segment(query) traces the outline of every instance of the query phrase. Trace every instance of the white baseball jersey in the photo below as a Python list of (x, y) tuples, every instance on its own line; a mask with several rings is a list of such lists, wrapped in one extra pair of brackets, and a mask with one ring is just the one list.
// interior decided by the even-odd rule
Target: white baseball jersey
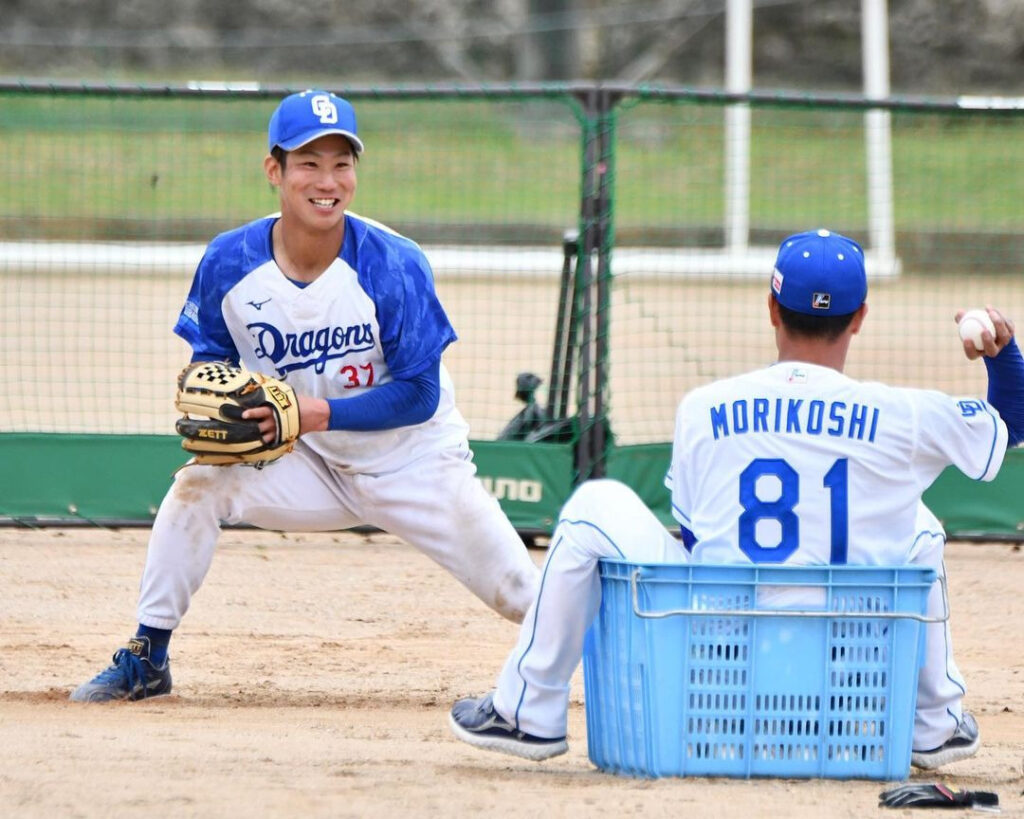
[[(995, 411), (983, 400), (854, 380), (828, 367), (785, 361), (758, 371), (706, 385), (687, 394), (678, 408), (671, 466), (666, 478), (676, 519), (696, 536), (690, 556), (631, 489), (614, 480), (584, 482), (566, 503), (551, 542), (537, 599), (527, 614), (516, 645), (499, 676), (493, 701), (497, 712), (521, 730), (542, 737), (565, 737), (571, 678), (582, 657), (584, 637), (600, 605), (601, 591), (597, 568), (601, 557), (641, 563), (675, 562), (900, 565), (912, 562), (943, 574), (942, 555), (945, 537), (940, 524), (921, 502), (921, 494), (950, 463), (974, 479), (990, 480), (998, 473), (1007, 443), (1007, 429)], [(915, 715), (914, 748), (940, 746), (956, 729), (962, 713), (963, 679), (953, 660), (948, 623), (929, 624)], [(808, 591), (776, 588), (759, 605), (804, 604)], [(928, 597), (927, 615), (940, 617), (945, 606), (938, 583)]]
[[(348, 213), (341, 253), (321, 276), (303, 288), (284, 276), (274, 260), (271, 239), (274, 217), (261, 219), (217, 237), (209, 244), (174, 331), (190, 343), (196, 355), (239, 361), (243, 367), (286, 380), (298, 393), (328, 399), (353, 397), (399, 377), (413, 377), (426, 369), (456, 337), (435, 292), (431, 269), (421, 249), (412, 241), (379, 224)], [(432, 418), (422, 424), (375, 431), (309, 433), (302, 440), (335, 468), (348, 473), (385, 473), (426, 454), (455, 446), (467, 439), (468, 425), (455, 407), (451, 380), (442, 365), (440, 403)]]
[[(439, 405), (432, 417), (423, 423), (376, 431), (329, 431), (302, 435), (291, 452), (262, 471), (243, 466), (194, 465), (178, 471), (154, 521), (139, 598), (138, 622), (160, 629), (176, 629), (210, 567), (222, 523), (292, 531), (334, 531), (369, 525), (400, 537), (440, 564), (489, 606), (511, 620), (521, 620), (533, 599), (539, 574), (522, 541), (496, 501), (476, 477), (465, 421), (454, 406), (451, 380), (441, 368)], [(300, 393), (329, 399), (353, 397), (400, 377), (414, 377), (433, 367), (455, 335), (436, 295), (429, 265), (418, 245), (384, 227), (348, 213), (339, 257), (313, 282), (303, 287), (287, 279), (274, 262), (271, 243), (272, 216), (218, 236), (208, 247), (174, 331), (191, 343), (196, 357), (228, 359), (285, 380)]]
[(695, 535), (694, 561), (726, 564), (745, 558), (755, 563), (826, 564), (902, 564), (913, 546), (920, 496), (951, 463), (975, 480), (992, 480), (999, 470), (1007, 444), (1007, 429), (997, 413), (982, 399), (951, 397), (939, 392), (856, 381), (831, 368), (796, 362), (782, 363), (695, 389), (682, 400), (677, 413), (672, 462), (666, 481), (672, 496), (673, 515)]

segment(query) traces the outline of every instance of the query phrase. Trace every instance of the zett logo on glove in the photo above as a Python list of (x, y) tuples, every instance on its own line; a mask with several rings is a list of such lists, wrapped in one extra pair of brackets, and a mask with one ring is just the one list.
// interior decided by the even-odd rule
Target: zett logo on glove
[[(176, 430), (183, 438), (182, 447), (194, 455), (193, 463), (212, 465), (244, 464), (260, 468), (291, 451), (299, 434), (300, 422), (297, 400), (291, 387), (283, 381), (235, 367), (222, 362), (194, 362), (185, 368), (179, 376), (175, 407), (185, 415), (175, 423)], [(264, 441), (257, 421), (243, 419), (242, 415), (246, 410), (265, 405), (272, 410), (276, 427), (275, 439), (268, 444)]]

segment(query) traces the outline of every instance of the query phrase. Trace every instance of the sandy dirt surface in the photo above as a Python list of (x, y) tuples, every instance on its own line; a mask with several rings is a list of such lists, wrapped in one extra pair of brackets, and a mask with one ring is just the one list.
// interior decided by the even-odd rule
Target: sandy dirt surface
[[(174, 694), (145, 703), (77, 705), (66, 700), (71, 688), (95, 674), (134, 629), (134, 602), (144, 560), (147, 530), (29, 530), (0, 529), (0, 814), (13, 817), (220, 816), (314, 817), (383, 816), (820, 816), (917, 815), (910, 811), (878, 811), (879, 782), (699, 779), (633, 780), (598, 771), (587, 757), (582, 672), (573, 680), (569, 754), (539, 764), (478, 750), (454, 740), (446, 724), (453, 699), (489, 690), (517, 629), (491, 612), (427, 558), (388, 535), (290, 535), (240, 530), (226, 532), (212, 570), (172, 643)], [(980, 721), (984, 745), (976, 757), (950, 766), (940, 775), (911, 770), (914, 781), (945, 781), (956, 787), (997, 791), (1006, 815), (1024, 815), (1024, 607), (1024, 554), (1017, 545), (950, 543), (947, 554), (958, 659), (970, 685), (968, 704)]]

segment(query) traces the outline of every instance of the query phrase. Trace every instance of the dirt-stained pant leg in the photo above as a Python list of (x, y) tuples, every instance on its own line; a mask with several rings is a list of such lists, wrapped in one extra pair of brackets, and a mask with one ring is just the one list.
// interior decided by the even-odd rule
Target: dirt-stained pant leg
[(521, 627), (518, 641), (499, 676), (494, 699), (495, 710), (521, 730), (542, 737), (558, 737), (566, 735), (568, 699), (571, 678), (581, 661), (584, 637), (599, 608), (601, 596), (597, 562), (602, 557), (620, 558), (638, 562), (686, 562), (686, 551), (630, 488), (615, 480), (592, 480), (581, 485), (566, 502), (551, 541), (538, 595)]
[(317, 456), (309, 453), (300, 445), (290, 454), (260, 470), (245, 466), (211, 466), (189, 465), (180, 470), (159, 509), (151, 533), (138, 604), (138, 621), (154, 628), (173, 629), (178, 626), (211, 566), (222, 522), (233, 524), (244, 522), (263, 528), (290, 531), (328, 531), (350, 528), (361, 523), (352, 511), (345, 484), (339, 484)]
[[(962, 700), (966, 690), (966, 684), (954, 660), (949, 620), (925, 625), (925, 658), (919, 676), (913, 743), (915, 749), (926, 750), (940, 746), (954, 734), (962, 716)], [(912, 564), (933, 567), (941, 578), (946, 575), (943, 559), (945, 541), (944, 528), (922, 502), (919, 506), (916, 524), (917, 532), (909, 560)], [(929, 594), (926, 613), (929, 617), (939, 618), (946, 614), (941, 584), (937, 579)]]
[(510, 620), (521, 622), (535, 594), (539, 573), (523, 543), (498, 504), (477, 479), (468, 451), (424, 457), (398, 472), (377, 476), (344, 474), (327, 469), (322, 459), (305, 448), (300, 440), (294, 452), (258, 471), (250, 467), (188, 466), (179, 471), (155, 518), (140, 591), (138, 618), (144, 625), (169, 629), (177, 627), (211, 566), (222, 523), (245, 523), (276, 531), (333, 531), (368, 524), (400, 537), (442, 565), (486, 604)]
[(398, 472), (375, 476), (363, 475), (355, 476), (353, 483), (358, 504), (368, 523), (400, 537), (441, 565), (492, 609), (513, 622), (521, 622), (536, 593), (539, 572), (523, 542), (495, 500), (476, 477), (476, 468), (467, 449), (423, 457)]

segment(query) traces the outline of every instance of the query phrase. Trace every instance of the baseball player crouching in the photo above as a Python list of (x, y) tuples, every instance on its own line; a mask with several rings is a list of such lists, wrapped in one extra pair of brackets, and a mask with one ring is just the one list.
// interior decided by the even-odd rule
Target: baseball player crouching
[[(778, 349), (778, 361), (766, 368), (699, 387), (685, 396), (678, 408), (671, 465), (665, 480), (683, 539), (677, 542), (629, 488), (613, 480), (583, 483), (562, 508), (542, 574), (542, 585), (492, 693), (455, 702), (449, 720), (455, 736), (475, 746), (539, 760), (565, 752), (569, 682), (581, 659), (584, 635), (600, 607), (598, 560), (603, 557), (649, 562), (923, 565), (943, 573), (944, 530), (921, 500), (922, 493), (951, 463), (974, 480), (993, 480), (1007, 448), (1024, 441), (1024, 360), (1014, 339), (1014, 325), (996, 309), (987, 309), (994, 331), (982, 334), (982, 351), (966, 340), (963, 349), (970, 360), (983, 356), (989, 374), (988, 400), (856, 381), (843, 374), (848, 348), (865, 321), (867, 285), (861, 246), (844, 236), (823, 229), (790, 236), (780, 246), (766, 306)], [(929, 770), (973, 755), (979, 746), (978, 722), (961, 706), (966, 686), (953, 660), (948, 622), (927, 625), (925, 663), (920, 673), (911, 762)], [(934, 584), (927, 603), (929, 616), (944, 616), (941, 586)]]
[[(229, 362), (188, 367), (179, 380), (179, 404), (190, 407), (227, 382), (238, 381), (235, 393), (251, 395), (261, 382), (268, 401), (227, 418), (179, 427), (196, 462), (179, 471), (154, 520), (139, 597), (137, 634), (115, 654), (111, 666), (70, 694), (74, 701), (136, 700), (171, 692), (168, 643), (210, 567), (222, 522), (291, 531), (335, 531), (367, 524), (398, 536), (427, 554), (500, 615), (520, 623), (536, 591), (538, 572), (518, 534), (475, 476), (466, 423), (454, 403), (453, 386), (440, 357), (456, 335), (435, 292), (432, 268), (414, 241), (348, 210), (356, 191), (356, 165), (363, 152), (352, 105), (332, 93), (311, 90), (285, 97), (270, 119), (265, 176), (279, 191), (280, 212), (217, 236), (206, 249), (174, 331), (192, 346), (194, 362)], [(255, 446), (230, 442), (235, 421), (257, 427), (254, 458), (277, 459), (268, 468), (238, 448)]]

